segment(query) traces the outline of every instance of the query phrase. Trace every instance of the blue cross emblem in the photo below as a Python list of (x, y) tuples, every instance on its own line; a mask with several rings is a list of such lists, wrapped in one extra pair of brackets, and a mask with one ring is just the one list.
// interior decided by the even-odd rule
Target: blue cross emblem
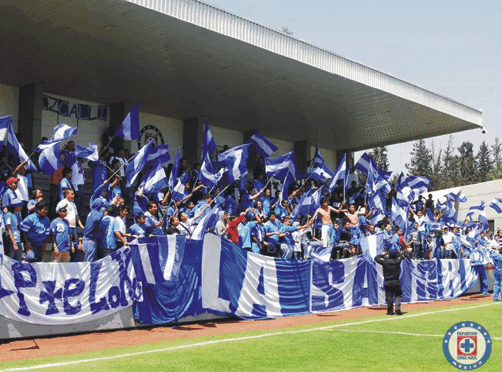
[(466, 338), (460, 345), (461, 348), (464, 349), (467, 354), (470, 352), (471, 348), (473, 348), (475, 347), (475, 343), (468, 338)]

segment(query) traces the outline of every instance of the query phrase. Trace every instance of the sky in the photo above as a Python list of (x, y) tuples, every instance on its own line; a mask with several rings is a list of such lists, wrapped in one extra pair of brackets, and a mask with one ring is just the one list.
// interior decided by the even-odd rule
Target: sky
[[(479, 129), (462, 132), (453, 135), (453, 143), (456, 148), (464, 141), (472, 141), (475, 153), (484, 139), (490, 146), (496, 137), (502, 138), (502, 0), (481, 0), (477, 2), (460, 0), (413, 1), (365, 0), (354, 2), (331, 0), (290, 1), (280, 0), (255, 0), (251, 2), (224, 0), (204, 0), (209, 4), (276, 30), (286, 27), (293, 32), (292, 36), (378, 70), (466, 105), (483, 111), (483, 124), (487, 132), (483, 135)], [(405, 164), (409, 162), (412, 143), (389, 146), (389, 157), (391, 170), (400, 172), (405, 170)], [(429, 145), (433, 142), (436, 149), (446, 146), (448, 135), (426, 140)]]

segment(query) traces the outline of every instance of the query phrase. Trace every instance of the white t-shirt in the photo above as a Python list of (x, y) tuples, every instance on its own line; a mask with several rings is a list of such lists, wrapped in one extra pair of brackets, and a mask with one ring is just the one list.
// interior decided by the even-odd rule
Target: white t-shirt
[(62, 199), (57, 205), (56, 209), (63, 205), (66, 205), (67, 213), (67, 215), (65, 219), (68, 221), (71, 228), (76, 228), (76, 218), (77, 220), (78, 212), (76, 206), (73, 202), (68, 201), (67, 199)]

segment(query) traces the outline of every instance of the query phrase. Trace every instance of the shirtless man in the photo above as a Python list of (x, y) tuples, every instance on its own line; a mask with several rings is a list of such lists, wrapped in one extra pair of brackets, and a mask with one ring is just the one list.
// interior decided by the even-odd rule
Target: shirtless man
[(319, 214), (320, 215), (322, 224), (321, 234), (321, 238), (324, 248), (327, 248), (329, 243), (329, 229), (333, 224), (331, 218), (331, 212), (338, 212), (334, 207), (330, 206), (328, 200), (324, 197), (321, 201), (321, 207), (317, 209), (314, 215), (310, 220), (311, 224)]
[(341, 210), (342, 206), (340, 206), (339, 210), (334, 210), (338, 213), (344, 213), (347, 219), (351, 226), (355, 227), (359, 225), (359, 215), (365, 214), (365, 212), (363, 211), (356, 211), (355, 206), (355, 204), (350, 204), (349, 208), (347, 209), (342, 209)]

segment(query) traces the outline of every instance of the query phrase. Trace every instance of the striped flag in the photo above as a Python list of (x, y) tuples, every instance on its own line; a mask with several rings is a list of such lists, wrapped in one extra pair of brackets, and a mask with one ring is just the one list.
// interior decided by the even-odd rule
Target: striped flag
[(4, 142), (8, 132), (9, 125), (11, 124), (12, 120), (11, 115), (8, 116), (0, 117), (0, 149), (4, 144)]
[(77, 144), (75, 146), (75, 156), (78, 157), (87, 159), (91, 161), (97, 162), (99, 160), (99, 156), (98, 149), (97, 145), (93, 144), (90, 143), (88, 147), (84, 147), (83, 145)]
[(202, 159), (203, 161), (207, 154), (211, 154), (216, 150), (216, 146), (217, 146), (209, 128), (209, 124), (207, 121), (204, 126), (203, 141), (203, 149), (201, 155), (201, 161)]
[(131, 249), (132, 261), (136, 276), (141, 282), (151, 284), (157, 284), (166, 281), (174, 281), (178, 276), (185, 249), (186, 239), (185, 235), (178, 234), (176, 235), (165, 235), (154, 238), (141, 239), (140, 241), (146, 241), (146, 244), (131, 245)]
[(294, 150), (286, 154), (275, 158), (266, 158), (265, 160), (266, 174), (277, 179), (283, 179), (288, 175), (286, 174), (291, 174), (295, 181), (298, 177), (297, 162)]
[(154, 140), (150, 139), (147, 144), (144, 145), (131, 159), (128, 163), (125, 171), (127, 182), (125, 187), (130, 187), (135, 181), (137, 176), (143, 169), (146, 164), (149, 155), (153, 146)]
[(140, 104), (139, 99), (134, 105), (123, 121), (121, 126), (117, 130), (115, 133), (115, 136), (122, 137), (126, 140), (138, 140), (140, 137), (140, 116), (139, 118), (140, 110)]
[(489, 206), (493, 209), (499, 214), (502, 213), (502, 198), (494, 198), (490, 204)]
[(21, 162), (27, 161), (25, 168), (37, 172), (38, 170), (32, 161), (28, 157), (26, 153), (19, 143), (16, 136), (11, 121), (8, 128), (7, 143), (7, 147), (10, 152), (18, 156)]
[(259, 134), (255, 134), (250, 137), (250, 138), (257, 151), (261, 156), (265, 158), (271, 156), (276, 150), (277, 152), (278, 147), (276, 146), (270, 141), (261, 135)]
[(43, 142), (37, 147), (37, 151), (43, 150), (52, 146), (53, 144), (68, 140), (71, 136), (76, 135), (78, 131), (78, 127), (71, 127), (66, 124), (60, 124), (54, 127), (54, 134), (51, 139)]
[(169, 162), (170, 158), (169, 149), (169, 145), (165, 144), (161, 145), (159, 145), (154, 147), (152, 150), (151, 154), (148, 156), (147, 161), (150, 162), (154, 162), (154, 161), (158, 160), (162, 163), (166, 163)]

